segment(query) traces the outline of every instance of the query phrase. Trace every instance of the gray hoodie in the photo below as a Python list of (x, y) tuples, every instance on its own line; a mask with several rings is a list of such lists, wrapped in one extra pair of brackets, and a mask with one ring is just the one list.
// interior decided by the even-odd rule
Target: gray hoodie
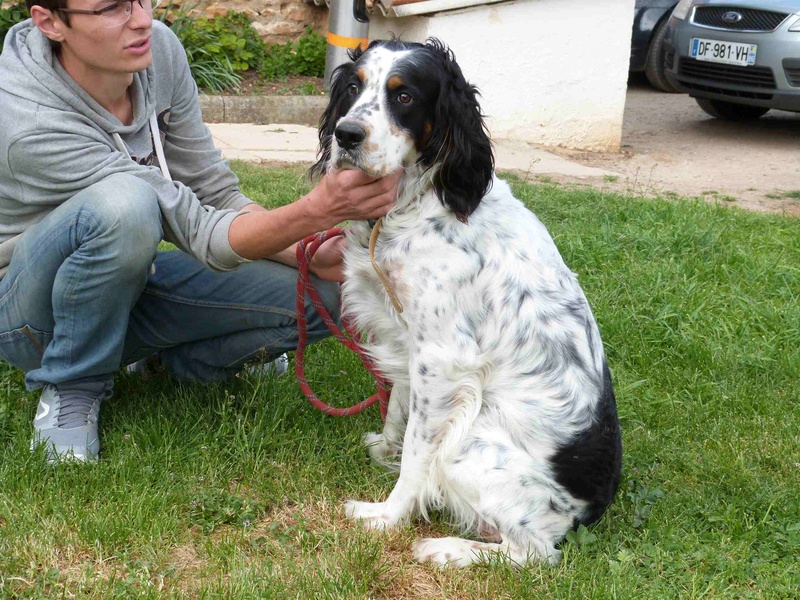
[[(149, 68), (134, 75), (131, 91), (134, 111), (133, 125), (125, 125), (98, 104), (66, 73), (53, 53), (49, 40), (28, 20), (13, 27), (7, 34), (0, 60), (0, 277), (6, 272), (16, 241), (22, 232), (79, 191), (115, 173), (126, 173), (139, 177), (154, 188), (162, 212), (164, 238), (215, 270), (231, 270), (244, 261), (231, 248), (227, 233), (238, 210), (251, 202), (238, 190), (238, 180), (213, 145), (212, 137), (202, 121), (195, 83), (191, 77), (185, 53), (174, 33), (159, 21), (153, 22), (152, 43), (153, 62)], [(149, 121), (155, 113), (164, 155), (174, 181), (165, 178), (160, 167)]]

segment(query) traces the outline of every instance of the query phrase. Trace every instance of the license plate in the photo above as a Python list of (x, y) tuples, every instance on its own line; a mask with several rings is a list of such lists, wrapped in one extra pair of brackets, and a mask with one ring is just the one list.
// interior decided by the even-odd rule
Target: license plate
[(754, 65), (756, 60), (757, 45), (753, 44), (739, 43), (697, 38), (691, 40), (690, 55), (698, 60), (744, 66)]

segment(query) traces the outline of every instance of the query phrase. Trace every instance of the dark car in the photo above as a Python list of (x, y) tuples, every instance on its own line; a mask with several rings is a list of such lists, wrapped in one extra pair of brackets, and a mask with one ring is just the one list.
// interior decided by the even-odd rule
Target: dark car
[(800, 0), (681, 0), (670, 18), (663, 44), (666, 77), (675, 88), (694, 97), (702, 109), (713, 117), (726, 120), (755, 120), (772, 109), (800, 112)]
[(629, 71), (634, 72), (644, 72), (651, 85), (660, 91), (671, 92), (676, 91), (664, 74), (663, 42), (669, 17), (678, 0), (636, 0), (633, 27)]

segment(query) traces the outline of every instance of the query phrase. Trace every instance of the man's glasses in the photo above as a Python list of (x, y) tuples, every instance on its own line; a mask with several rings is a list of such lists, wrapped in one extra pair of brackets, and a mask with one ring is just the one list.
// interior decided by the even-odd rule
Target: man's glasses
[(153, 6), (153, 0), (119, 0), (103, 8), (96, 10), (70, 9), (56, 9), (56, 12), (68, 14), (77, 14), (96, 15), (100, 16), (103, 26), (107, 28), (119, 26), (127, 22), (131, 17), (133, 10), (133, 3), (136, 2), (147, 12), (151, 14)]

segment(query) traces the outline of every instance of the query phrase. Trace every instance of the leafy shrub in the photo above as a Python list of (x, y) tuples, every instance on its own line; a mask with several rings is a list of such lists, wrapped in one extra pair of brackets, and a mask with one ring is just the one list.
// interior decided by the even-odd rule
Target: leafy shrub
[(305, 34), (300, 37), (296, 45), (296, 68), (294, 74), (320, 77), (324, 76), (326, 56), (327, 44), (326, 38), (315, 32), (309, 27), (307, 27)]
[(192, 76), (199, 87), (215, 92), (223, 92), (237, 87), (241, 82), (241, 77), (237, 75), (233, 66), (226, 53), (220, 51), (220, 46), (213, 34), (198, 25), (200, 18), (190, 15), (191, 11), (197, 7), (198, 3), (186, 6), (178, 9), (170, 2), (163, 10), (157, 11), (159, 20), (167, 24), (183, 45), (187, 58)]
[(219, 18), (197, 18), (185, 32), (182, 40), (188, 52), (201, 50), (205, 53), (219, 57), (225, 62), (231, 65), (234, 71), (245, 71), (252, 68), (258, 68), (266, 50), (266, 46), (253, 28), (249, 19), (245, 14), (231, 11)]
[(29, 14), (27, 9), (23, 0), (19, 0), (11, 4), (5, 8), (0, 7), (0, 52), (7, 32), (16, 24), (28, 18)]
[(297, 42), (290, 42), (268, 46), (260, 39), (246, 14), (231, 11), (221, 17), (213, 18), (197, 17), (189, 13), (196, 8), (196, 4), (177, 9), (170, 4), (160, 14), (160, 19), (169, 25), (181, 42), (186, 52), (192, 74), (199, 87), (216, 92), (221, 92), (237, 87), (241, 82), (241, 71), (256, 70), (260, 77), (269, 80), (284, 79), (289, 75), (323, 76), (325, 67), (326, 42), (324, 37), (316, 33), (309, 27)]
[(326, 41), (324, 37), (316, 33), (309, 26), (297, 42), (290, 42), (269, 46), (258, 70), (260, 76), (268, 80), (282, 79), (289, 75), (301, 75), (321, 77), (325, 74)]

